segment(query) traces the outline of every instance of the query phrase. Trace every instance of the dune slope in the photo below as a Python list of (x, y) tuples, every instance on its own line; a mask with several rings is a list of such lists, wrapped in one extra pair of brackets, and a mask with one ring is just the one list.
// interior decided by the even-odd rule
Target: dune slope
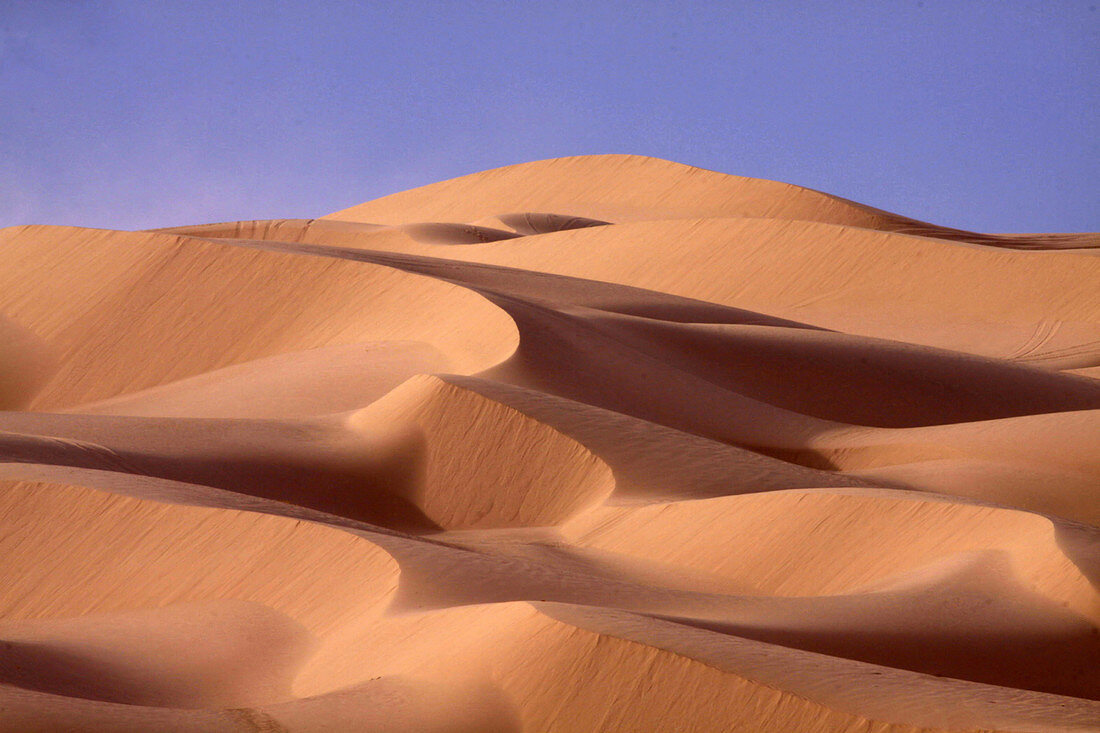
[(133, 233), (37, 225), (0, 230), (0, 577), (0, 731), (595, 731), (1084, 731), (1100, 729), (1100, 237), (1095, 234), (980, 234), (939, 227), (797, 186), (732, 176), (639, 156), (581, 156), (509, 166), (397, 194), (316, 219), (241, 221)]

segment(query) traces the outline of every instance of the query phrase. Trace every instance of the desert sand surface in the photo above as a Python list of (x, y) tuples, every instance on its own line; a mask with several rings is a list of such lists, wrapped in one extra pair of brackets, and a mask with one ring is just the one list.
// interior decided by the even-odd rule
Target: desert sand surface
[(1100, 234), (980, 234), (939, 227), (794, 185), (743, 178), (639, 156), (602, 155), (540, 161), (491, 170), (374, 200), (321, 218), (231, 222), (135, 232), (34, 225), (0, 231), (0, 731), (155, 731), (1100, 731)]

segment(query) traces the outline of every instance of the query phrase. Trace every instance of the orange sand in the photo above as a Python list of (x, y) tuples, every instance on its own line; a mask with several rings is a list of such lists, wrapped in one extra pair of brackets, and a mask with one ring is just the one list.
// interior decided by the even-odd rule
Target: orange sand
[(0, 731), (33, 731), (1080, 731), (1100, 729), (1100, 261), (1098, 234), (987, 235), (945, 229), (792, 185), (723, 175), (650, 158), (614, 154), (513, 165), (382, 198), (320, 219), (234, 222), (135, 233), (29, 225), (0, 232), (0, 544)]

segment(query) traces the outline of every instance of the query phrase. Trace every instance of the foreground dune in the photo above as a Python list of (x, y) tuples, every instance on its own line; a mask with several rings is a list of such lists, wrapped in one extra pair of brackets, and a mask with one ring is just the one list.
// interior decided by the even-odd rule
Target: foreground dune
[(134, 233), (34, 225), (0, 230), (0, 576), (0, 730), (21, 731), (692, 731), (1100, 730), (1100, 250), (1097, 234), (984, 235), (934, 226), (792, 185), (745, 179), (636, 156), (586, 156), (510, 166), (386, 197), (320, 219), (231, 222)]

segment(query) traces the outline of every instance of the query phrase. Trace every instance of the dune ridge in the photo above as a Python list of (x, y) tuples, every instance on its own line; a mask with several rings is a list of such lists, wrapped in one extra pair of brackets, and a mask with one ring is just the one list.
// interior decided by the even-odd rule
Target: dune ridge
[(381, 731), (803, 730), (808, 731), (1084, 731), (1100, 729), (1100, 296), (1100, 234), (980, 234), (939, 227), (797, 186), (722, 174), (640, 156), (577, 156), (510, 166), (395, 194), (320, 218), (227, 222), (132, 233), (34, 225), (0, 230), (6, 266), (0, 270), (0, 573), (9, 580), (0, 596), (0, 730)]

